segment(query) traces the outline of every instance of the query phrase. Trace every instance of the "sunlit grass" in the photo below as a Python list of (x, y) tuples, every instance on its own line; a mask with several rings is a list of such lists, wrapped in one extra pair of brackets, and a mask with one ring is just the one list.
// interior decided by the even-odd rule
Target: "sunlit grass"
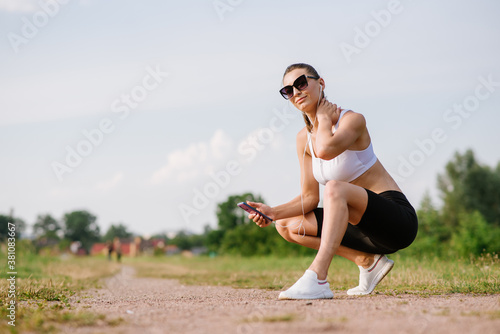
[[(259, 288), (273, 290), (280, 290), (292, 285), (303, 273), (307, 269), (313, 258), (309, 257), (286, 258), (272, 257), (227, 257), (223, 256), (212, 258), (203, 256), (191, 258), (175, 256), (173, 257), (145, 258), (126, 259), (126, 263), (136, 267), (137, 276), (178, 279), (184, 284), (205, 285), (220, 285), (238, 288)], [(488, 255), (474, 259), (461, 259), (447, 260), (435, 258), (425, 258), (417, 259), (395, 254), (390, 257), (395, 260), (395, 266), (391, 273), (385, 278), (377, 288), (376, 293), (381, 294), (418, 294), (422, 295), (433, 294), (463, 293), (480, 294), (495, 294), (500, 293), (500, 261), (497, 255)], [(329, 281), (333, 290), (345, 290), (357, 285), (359, 272), (357, 266), (342, 258), (334, 258), (329, 273)]]
[[(17, 300), (16, 327), (8, 326), (6, 321), (0, 322), (0, 332), (22, 333), (24, 332), (47, 333), (57, 332), (59, 327), (63, 325), (67, 327), (105, 325), (111, 326), (120, 324), (123, 319), (106, 319), (105, 316), (85, 311), (77, 312), (71, 309), (70, 299), (83, 290), (100, 287), (100, 279), (118, 273), (120, 265), (115, 262), (110, 262), (103, 257), (62, 257), (40, 256), (28, 253), (17, 255)], [(258, 288), (276, 291), (289, 287), (298, 279), (313, 260), (313, 256), (289, 257), (250, 257), (222, 256), (214, 257), (202, 256), (189, 258), (180, 256), (170, 257), (148, 257), (124, 258), (122, 262), (135, 268), (137, 276), (145, 277), (177, 279), (184, 284), (222, 286), (229, 286), (237, 288)], [(417, 258), (396, 254), (390, 256), (395, 262), (395, 267), (378, 287), (375, 293), (389, 295), (416, 294), (423, 297), (435, 294), (463, 293), (470, 294), (500, 294), (500, 261), (497, 255), (485, 255), (479, 258), (463, 259), (443, 259), (431, 257)], [(344, 259), (335, 257), (329, 272), (329, 281), (333, 291), (343, 291), (357, 285), (359, 272), (357, 266)], [(1, 302), (0, 317), (7, 320), (8, 283), (5, 270), (2, 270), (0, 285), (0, 298)], [(294, 321), (294, 316), (290, 314), (272, 316), (268, 319), (259, 319), (264, 322), (283, 321)], [(491, 313), (491, 317), (498, 318), (498, 313)]]
[[(38, 303), (37, 307), (19, 307), (16, 314), (16, 327), (6, 326), (3, 322), (0, 326), (0, 333), (6, 333), (10, 330), (11, 333), (22, 333), (26, 332), (41, 333), (55, 333), (59, 332), (59, 326), (63, 325), (74, 328), (84, 326), (94, 326), (100, 324), (104, 324), (112, 326), (116, 326), (123, 322), (122, 318), (107, 320), (105, 315), (95, 313), (87, 311), (81, 311), (73, 312), (67, 309), (61, 309), (57, 307), (47, 305), (47, 303)], [(8, 319), (6, 310), (3, 307), (0, 311), (1, 319)]]
[[(20, 251), (16, 258), (16, 294), (17, 306), (15, 327), (8, 325), (6, 320), (0, 323), (0, 332), (22, 333), (27, 331), (37, 333), (52, 333), (58, 331), (58, 326), (63, 324), (69, 326), (92, 326), (100, 321), (109, 324), (115, 324), (115, 320), (106, 320), (104, 316), (95, 314), (91, 312), (73, 312), (69, 303), (70, 298), (82, 290), (99, 287), (99, 279), (115, 274), (119, 269), (119, 264), (108, 262), (105, 258), (93, 257), (81, 257), (65, 256), (61, 257), (47, 256), (40, 256), (27, 252)], [(7, 319), (8, 285), (6, 271), (2, 270), (0, 285), (0, 296), (1, 304), (0, 315), (2, 319)]]
[(313, 258), (301, 257), (296, 259), (271, 257), (259, 258), (249, 258), (232, 256), (211, 258), (206, 256), (187, 258), (179, 256), (167, 257), (125, 259), (125, 263), (135, 267), (137, 276), (142, 277), (168, 278), (180, 280), (183, 284), (226, 286), (242, 288), (280, 289), (288, 280), (288, 276), (300, 277), (302, 267), (306, 266)]

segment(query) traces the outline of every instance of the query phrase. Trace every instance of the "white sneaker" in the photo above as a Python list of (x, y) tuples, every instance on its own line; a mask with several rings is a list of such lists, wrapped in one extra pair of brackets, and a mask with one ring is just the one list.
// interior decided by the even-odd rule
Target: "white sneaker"
[(370, 294), (379, 283), (390, 271), (394, 265), (394, 261), (390, 260), (384, 255), (376, 255), (374, 264), (370, 268), (366, 269), (361, 266), (358, 266), (360, 270), (359, 282), (359, 286), (348, 290), (347, 293), (349, 295), (365, 295)]
[(330, 290), (328, 281), (319, 281), (316, 272), (307, 269), (303, 276), (291, 287), (287, 290), (280, 293), (279, 298), (280, 300), (287, 299), (329, 299), (333, 298), (333, 292)]

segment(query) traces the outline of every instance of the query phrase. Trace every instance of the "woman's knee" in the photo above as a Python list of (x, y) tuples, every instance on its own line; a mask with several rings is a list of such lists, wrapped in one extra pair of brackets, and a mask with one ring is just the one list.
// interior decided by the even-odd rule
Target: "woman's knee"
[(294, 225), (293, 227), (293, 219), (284, 219), (282, 220), (278, 220), (275, 225), (278, 232), (285, 240), (296, 243), (297, 241), (297, 230)]
[(341, 181), (333, 180), (331, 180), (326, 183), (324, 191), (324, 199), (325, 201), (334, 200), (345, 199), (345, 183)]
[(275, 225), (278, 232), (285, 240), (290, 241), (291, 241), (290, 231), (289, 230), (287, 226), (287, 220), (285, 219), (281, 220), (277, 220)]
[(341, 205), (348, 210), (349, 216), (348, 221), (352, 224), (356, 225), (361, 219), (366, 209), (368, 201), (368, 195), (366, 189), (356, 186), (350, 184), (345, 182), (332, 180), (325, 185), (324, 196), (324, 201), (325, 207), (330, 206), (328, 207)]

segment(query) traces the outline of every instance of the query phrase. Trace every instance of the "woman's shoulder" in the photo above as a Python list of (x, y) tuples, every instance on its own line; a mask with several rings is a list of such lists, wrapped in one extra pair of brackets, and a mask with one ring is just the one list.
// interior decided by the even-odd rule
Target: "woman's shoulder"
[(365, 127), (366, 125), (366, 120), (363, 114), (354, 111), (350, 109), (345, 110), (345, 109), (341, 111), (341, 117), (339, 121), (339, 128), (343, 123), (345, 127), (347, 125), (358, 127)]
[(342, 119), (345, 118), (350, 118), (354, 117), (359, 118), (364, 118), (363, 114), (359, 112), (357, 112), (351, 109), (343, 109), (345, 108), (341, 109), (340, 115)]
[[(302, 152), (306, 147), (305, 148), (307, 141), (308, 143), (308, 136), (310, 135), (307, 129), (307, 127), (302, 128), (297, 134), (296, 139), (296, 146), (298, 151)], [(309, 150), (307, 149), (306, 149), (307, 151)]]
[(297, 140), (297, 142), (301, 142), (308, 138), (309, 133), (307, 129), (307, 127), (303, 127), (297, 134), (296, 138)]

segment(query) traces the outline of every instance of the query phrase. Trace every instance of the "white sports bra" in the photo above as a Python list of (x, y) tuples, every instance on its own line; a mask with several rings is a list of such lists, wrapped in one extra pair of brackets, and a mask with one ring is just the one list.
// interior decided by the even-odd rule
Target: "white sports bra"
[[(376, 154), (375, 156), (371, 142), (367, 148), (361, 151), (347, 150), (331, 160), (324, 160), (316, 157), (314, 151), (310, 134), (308, 131), (308, 138), (309, 146), (312, 158), (313, 174), (316, 180), (320, 183), (324, 185), (331, 180), (350, 182), (354, 180), (360, 176), (376, 163), (377, 159)], [(333, 134), (337, 130), (340, 120), (348, 110), (345, 110), (340, 113), (339, 119), (333, 130)]]

